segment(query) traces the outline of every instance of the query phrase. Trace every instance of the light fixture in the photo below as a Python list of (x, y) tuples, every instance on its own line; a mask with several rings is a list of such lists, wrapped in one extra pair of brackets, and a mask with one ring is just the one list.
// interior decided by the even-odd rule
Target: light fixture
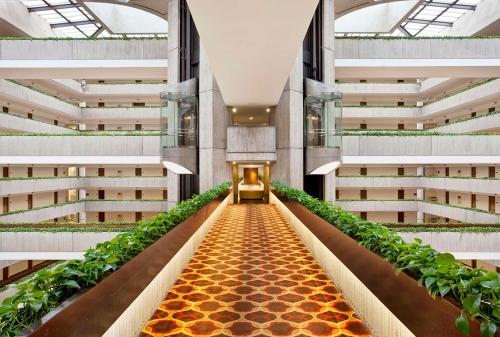
[(266, 112), (268, 113), (272, 110), (270, 108), (266, 108)]
[(270, 164), (270, 162), (268, 161), (265, 163)]
[(249, 117), (250, 120), (253, 120), (253, 117)]
[(233, 107), (232, 110), (233, 113), (236, 113), (237, 112), (237, 108)]
[(234, 165), (237, 163), (234, 161), (231, 163)]

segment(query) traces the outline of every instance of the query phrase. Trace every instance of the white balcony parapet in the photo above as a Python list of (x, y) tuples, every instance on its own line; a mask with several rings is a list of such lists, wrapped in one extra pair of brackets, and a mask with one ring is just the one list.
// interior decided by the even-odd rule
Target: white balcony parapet
[(421, 238), (424, 244), (428, 244), (437, 250), (443, 252), (500, 252), (500, 235), (497, 233), (484, 233), (450, 232), (403, 232), (398, 234), (407, 242), (413, 242), (414, 238)]
[(467, 39), (420, 39), (416, 40), (412, 39), (378, 39), (340, 38), (335, 40), (335, 47), (336, 59), (497, 59), (500, 46), (500, 39), (477, 39), (473, 38)]
[(46, 221), (51, 219), (84, 212), (167, 212), (167, 201), (163, 200), (81, 200), (81, 201), (64, 204), (48, 206), (4, 215), (0, 214), (0, 223), (30, 223)]
[(155, 97), (159, 100), (161, 92), (166, 90), (167, 84), (144, 83), (124, 84), (113, 84), (86, 84), (83, 94), (86, 97), (104, 97), (108, 98), (113, 97), (135, 97), (139, 98), (146, 97)]
[(444, 190), (465, 192), (469, 193), (492, 194), (496, 194), (500, 189), (500, 179), (461, 178), (455, 177), (414, 177), (396, 176), (386, 177), (360, 176), (344, 177), (340, 176), (336, 178), (336, 186), (339, 188), (357, 188), (361, 189), (368, 188), (419, 188)]
[(11, 252), (64, 252), (81, 252), (94, 247), (98, 243), (110, 240), (120, 233), (114, 232), (56, 232), (52, 233), (48, 232), (3, 232), (0, 236), (0, 250), (2, 253)]
[(363, 135), (357, 136), (349, 135), (343, 137), (343, 154), (346, 156), (400, 156), (401, 165), (405, 163), (405, 158), (410, 158), (414, 156), (470, 156), (470, 158), (477, 156), (499, 156), (500, 137), (479, 135), (461, 135), (405, 136), (375, 135), (367, 136)]
[(77, 202), (73, 203), (65, 204), (45, 207), (16, 213), (8, 214), (4, 215), (0, 214), (0, 223), (23, 223), (40, 222), (55, 218), (63, 217), (71, 214), (75, 214), (80, 213), (85, 211), (85, 206), (84, 202)]
[(350, 212), (397, 212), (395, 211), (404, 212), (418, 212), (418, 207), (417, 202), (412, 200), (338, 200), (334, 203), (343, 209)]
[(25, 194), (50, 191), (93, 188), (106, 189), (126, 189), (130, 188), (151, 189), (162, 189), (167, 187), (167, 177), (162, 176), (156, 177), (138, 176), (140, 177), (133, 176), (131, 177), (72, 177), (38, 178), (29, 179), (29, 178), (18, 179), (0, 180), (0, 195), (8, 195)]
[(87, 177), (83, 178), (83, 186), (86, 188), (121, 189), (131, 188), (152, 189), (161, 189), (167, 187), (167, 176), (156, 176), (152, 177), (144, 176), (133, 176), (131, 177)]
[(6, 136), (0, 137), (0, 157), (14, 159), (16, 159), (11, 157), (31, 156), (35, 154), (37, 156), (55, 156), (59, 157), (86, 156), (158, 156), (160, 145), (160, 136), (136, 136)]
[(421, 117), (431, 117), (439, 114), (453, 112), (461, 109), (463, 110), (471, 106), (500, 98), (500, 79), (497, 79), (453, 95), (427, 105), (422, 108)]
[(487, 132), (491, 129), (496, 129), (500, 128), (500, 113), (496, 113), (492, 114), (489, 114), (468, 119), (454, 122), (433, 128), (431, 131), (447, 133), (458, 133), (456, 134), (464, 133), (483, 132)]
[(108, 200), (86, 200), (85, 203), (85, 211), (88, 212), (154, 212), (165, 212), (168, 210), (167, 205), (167, 201), (161, 200), (118, 200), (114, 201)]
[(54, 125), (47, 123), (42, 122), (31, 119), (25, 118), (10, 114), (0, 113), (0, 126), (2, 130), (9, 131), (17, 132), (38, 133), (47, 133), (58, 134), (71, 133), (76, 134), (78, 131), (63, 127)]
[[(63, 116), (70, 119), (79, 119), (81, 114), (80, 108), (51, 96), (47, 95), (10, 81), (6, 80), (0, 80), (0, 97), (10, 102), (34, 109), (55, 114), (59, 116)], [(4, 41), (0, 41), (0, 46)]]
[(424, 201), (408, 200), (336, 200), (336, 205), (350, 212), (422, 212), (456, 220), (463, 222), (474, 223), (500, 223), (500, 214), (494, 213), (490, 213), (478, 210), (463, 208)]
[(82, 121), (86, 121), (105, 120), (109, 121), (112, 120), (122, 121), (129, 120), (140, 120), (144, 121), (147, 120), (151, 120), (155, 121), (159, 123), (160, 119), (160, 114), (161, 112), (160, 107), (122, 107), (118, 108), (83, 108), (81, 117)]
[(416, 107), (372, 107), (368, 106), (360, 107), (344, 106), (342, 114), (344, 119), (416, 119), (420, 117), (420, 108)]

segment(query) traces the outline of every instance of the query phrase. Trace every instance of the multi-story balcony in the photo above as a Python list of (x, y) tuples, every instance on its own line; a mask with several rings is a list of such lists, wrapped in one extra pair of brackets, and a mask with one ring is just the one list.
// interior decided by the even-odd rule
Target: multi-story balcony
[(355, 176), (345, 177), (339, 176), (337, 179), (337, 188), (357, 188), (361, 189), (370, 188), (415, 188), (434, 189), (486, 194), (495, 195), (500, 189), (500, 179), (445, 177), (426, 177), (392, 176), (388, 177), (378, 176)]
[(108, 189), (122, 189), (153, 188), (157, 189), (166, 187), (167, 181), (167, 177), (161, 176), (157, 177), (137, 176), (129, 177), (49, 177), (27, 178), (18, 179), (14, 178), (6, 179), (0, 179), (0, 195), (7, 195), (24, 194), (60, 190), (83, 189), (91, 188)]
[(37, 133), (60, 134), (74, 134), (78, 132), (78, 131), (63, 127), (54, 125), (47, 123), (27, 118), (21, 117), (11, 114), (0, 113), (0, 120), (1, 130), (9, 132), (16, 132)]
[(340, 207), (351, 212), (421, 212), (455, 220), (462, 222), (473, 223), (496, 223), (500, 222), (500, 214), (496, 213), (491, 213), (477, 209), (473, 209), (425, 201), (409, 200), (339, 200), (335, 202)]

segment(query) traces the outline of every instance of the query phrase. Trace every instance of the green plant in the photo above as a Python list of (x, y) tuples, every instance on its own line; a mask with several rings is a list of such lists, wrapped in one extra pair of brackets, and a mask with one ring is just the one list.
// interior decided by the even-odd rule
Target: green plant
[(500, 36), (420, 36), (372, 36), (366, 35), (364, 36), (336, 36), (335, 38), (338, 40), (382, 40), (380, 41), (387, 40), (472, 40), (495, 39), (499, 39)]
[(379, 255), (395, 266), (398, 272), (403, 271), (416, 279), (419, 284), (425, 286), (431, 296), (451, 296), (461, 304), (462, 314), (456, 319), (456, 326), (467, 336), (469, 332), (469, 320), (465, 313), (472, 317), (482, 319), (481, 330), (484, 337), (492, 337), (497, 329), (496, 325), (500, 324), (500, 275), (495, 272), (488, 272), (482, 269), (472, 269), (459, 262), (450, 253), (441, 253), (417, 239), (412, 243), (407, 243), (394, 231), (380, 224), (364, 220), (329, 203), (317, 199), (300, 190), (290, 188), (279, 182), (273, 182), (272, 185), (278, 193), (290, 200), (299, 203), (355, 240), (368, 249)]
[(496, 227), (461, 227), (457, 228), (451, 227), (432, 227), (432, 223), (426, 226), (418, 226), (419, 224), (416, 226), (409, 226), (395, 227), (391, 227), (392, 230), (399, 232), (449, 232), (472, 233), (496, 233), (500, 232), (500, 228)]
[(4, 132), (0, 132), (0, 136), (9, 136), (18, 137), (35, 136), (35, 137), (42, 136), (53, 136), (76, 137), (82, 137), (105, 136), (160, 136), (160, 131), (98, 131), (88, 131), (90, 130), (84, 132), (56, 134), (52, 133), (22, 133)]
[(21, 226), (17, 227), (7, 227), (0, 226), (0, 232), (45, 232), (49, 233), (66, 232), (72, 232), (76, 233), (81, 232), (91, 232), (95, 233), (100, 232), (127, 232), (131, 231), (134, 227), (119, 227), (115, 226), (99, 227), (92, 226), (84, 227), (69, 227), (65, 226), (57, 227), (25, 227)]
[(96, 248), (87, 250), (82, 260), (74, 260), (50, 270), (43, 270), (36, 273), (27, 281), (15, 284), (18, 293), (5, 299), (0, 307), (0, 335), (11, 337), (32, 324), (63, 301), (81, 289), (91, 287), (135, 256), (187, 218), (193, 215), (201, 208), (212, 200), (216, 198), (229, 188), (230, 183), (224, 183), (204, 193), (182, 202), (168, 212), (161, 214), (150, 220), (143, 221), (136, 227), (130, 231), (119, 235), (111, 240), (98, 244)]

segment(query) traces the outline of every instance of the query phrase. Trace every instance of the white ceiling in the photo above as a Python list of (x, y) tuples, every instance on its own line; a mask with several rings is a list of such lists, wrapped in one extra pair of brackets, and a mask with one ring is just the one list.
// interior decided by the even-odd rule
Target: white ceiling
[(206, 52), (226, 105), (233, 106), (272, 106), (277, 104), (298, 53), (319, 0), (251, 0), (187, 0), (201, 39), (201, 43)]

